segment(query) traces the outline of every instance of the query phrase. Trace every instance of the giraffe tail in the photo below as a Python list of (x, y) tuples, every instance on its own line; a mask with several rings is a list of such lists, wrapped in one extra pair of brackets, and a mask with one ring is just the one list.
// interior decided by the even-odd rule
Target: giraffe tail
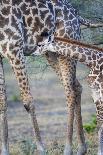
[(92, 21), (82, 18), (84, 17), (78, 16), (79, 22), (82, 24), (80, 25), (84, 25), (91, 28), (103, 27), (103, 23), (93, 23)]

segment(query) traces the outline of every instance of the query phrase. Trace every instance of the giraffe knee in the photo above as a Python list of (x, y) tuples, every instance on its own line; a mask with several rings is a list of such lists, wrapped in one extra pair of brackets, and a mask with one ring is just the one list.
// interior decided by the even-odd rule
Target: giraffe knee
[(25, 104), (24, 106), (26, 110), (29, 114), (31, 114), (35, 113), (35, 105), (32, 103), (31, 103), (27, 105)]
[(26, 94), (26, 97), (25, 95), (21, 95), (24, 106), (24, 107), (29, 114), (31, 109), (32, 109), (34, 101), (33, 102), (33, 97), (30, 95)]
[(29, 114), (30, 111), (30, 106), (26, 104), (24, 104), (24, 107)]
[(34, 112), (35, 110), (35, 106), (33, 102), (29, 102), (28, 104), (24, 104), (24, 107), (28, 113)]

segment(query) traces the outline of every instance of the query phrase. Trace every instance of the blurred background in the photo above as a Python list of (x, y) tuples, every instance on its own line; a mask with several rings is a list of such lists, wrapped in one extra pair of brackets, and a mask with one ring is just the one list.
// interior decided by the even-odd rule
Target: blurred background
[[(65, 97), (63, 87), (59, 81), (54, 71), (48, 65), (45, 59), (41, 56), (39, 57), (32, 58), (27, 58), (27, 68), (29, 76), (29, 79), (33, 96), (36, 101), (36, 112), (44, 144), (46, 145), (47, 151), (47, 155), (62, 155), (64, 147), (66, 135), (67, 111)], [(20, 96), (19, 91), (16, 80), (13, 74), (12, 70), (10, 66), (6, 60), (4, 60), (4, 63), (6, 82), (8, 109), (9, 134), (11, 155), (32, 155), (34, 151), (36, 155), (38, 155), (36, 149), (35, 142), (33, 142), (33, 134), (30, 120), (27, 113), (24, 108), (20, 100)], [(88, 147), (88, 151), (87, 155), (96, 155), (97, 149), (97, 135), (95, 111), (95, 106), (90, 95), (91, 94), (90, 89), (87, 82), (86, 83), (86, 78), (90, 70), (82, 64), (78, 63), (77, 70), (77, 76), (79, 80), (83, 87), (82, 100), (82, 112), (85, 134)], [(74, 7), (78, 10), (80, 15), (86, 18), (95, 22), (103, 22), (103, 0), (93, 0), (95, 1), (89, 0), (70, 0)], [(86, 28), (82, 27), (81, 36), (81, 40), (88, 43), (95, 44), (103, 48), (103, 28), (97, 27), (99, 28)], [(73, 141), (74, 151), (75, 153), (77, 149), (77, 140)], [(74, 138), (76, 137), (75, 128), (74, 130)]]

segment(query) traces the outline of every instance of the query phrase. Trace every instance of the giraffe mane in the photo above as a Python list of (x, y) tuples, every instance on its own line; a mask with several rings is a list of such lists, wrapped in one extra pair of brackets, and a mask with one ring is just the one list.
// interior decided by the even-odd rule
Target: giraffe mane
[(103, 52), (103, 48), (98, 47), (94, 45), (84, 43), (73, 39), (64, 38), (60, 37), (56, 37), (56, 35), (54, 38), (55, 40), (67, 43), (70, 43), (76, 45), (81, 46), (85, 48), (89, 48), (93, 49), (97, 51)]

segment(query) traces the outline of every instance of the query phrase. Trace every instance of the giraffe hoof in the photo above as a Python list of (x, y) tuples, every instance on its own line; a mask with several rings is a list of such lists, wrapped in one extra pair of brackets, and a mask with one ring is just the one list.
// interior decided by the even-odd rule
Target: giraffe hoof
[(40, 150), (39, 155), (46, 155), (46, 151), (41, 151)]
[(103, 155), (103, 152), (99, 152), (101, 153), (98, 153), (98, 155)]
[(85, 145), (81, 146), (78, 150), (77, 155), (85, 155), (87, 152), (87, 147), (88, 146)]
[(71, 147), (67, 146), (66, 146), (64, 150), (64, 155), (73, 155), (73, 152)]
[(41, 142), (37, 142), (37, 149), (39, 153), (39, 155), (46, 155), (46, 151), (42, 143)]
[(7, 152), (4, 153), (0, 155), (9, 155), (9, 153)]
[(64, 155), (73, 155), (73, 151), (69, 151), (65, 152), (64, 150)]
[(9, 152), (5, 149), (3, 149), (0, 154), (1, 155), (9, 155)]

